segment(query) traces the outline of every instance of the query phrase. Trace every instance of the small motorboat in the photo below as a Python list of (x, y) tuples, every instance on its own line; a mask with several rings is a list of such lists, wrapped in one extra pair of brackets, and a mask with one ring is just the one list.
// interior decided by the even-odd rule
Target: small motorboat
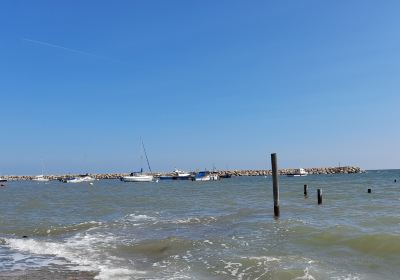
[(187, 179), (192, 176), (191, 175), (191, 174), (187, 172), (181, 170), (175, 169), (173, 173), (175, 177), (179, 178), (183, 178), (182, 179), (184, 178)]
[(90, 182), (95, 181), (95, 178), (92, 177), (87, 174), (85, 175), (81, 175), (77, 177), (68, 179), (67, 179), (63, 182), (67, 183), (75, 183)]
[(196, 181), (214, 181), (219, 180), (219, 178), (218, 174), (214, 173), (212, 173), (209, 171), (202, 171), (197, 173), (194, 179)]
[(38, 175), (36, 176), (31, 180), (38, 182), (47, 182), (50, 180), (43, 175)]
[(287, 174), (287, 176), (292, 177), (307, 176), (308, 174), (309, 173), (302, 168), (298, 168), (300, 169), (295, 170), (295, 172), (290, 174)]
[(0, 182), (7, 182), (7, 179), (6, 179), (2, 177), (0, 177)]
[(193, 178), (193, 176), (189, 173), (181, 170), (175, 169), (172, 173), (171, 171), (171, 175), (168, 175), (160, 176), (160, 180), (188, 180)]

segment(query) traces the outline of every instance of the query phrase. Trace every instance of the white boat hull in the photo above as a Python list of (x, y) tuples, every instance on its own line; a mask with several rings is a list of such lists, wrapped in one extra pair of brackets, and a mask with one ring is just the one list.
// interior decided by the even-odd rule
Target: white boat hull
[(286, 175), (289, 177), (298, 177), (307, 176), (308, 174), (308, 172), (307, 172), (302, 168), (298, 169), (297, 168), (296, 172)]
[(135, 176), (126, 176), (121, 178), (122, 181), (127, 182), (152, 182), (154, 178), (152, 175), (139, 175)]
[(95, 179), (89, 176), (85, 176), (87, 177), (76, 178), (65, 181), (68, 183), (75, 183), (90, 182), (95, 181)]
[(66, 183), (80, 183), (85, 181), (78, 179), (74, 178), (76, 179), (72, 179), (66, 180)]
[(205, 175), (207, 176), (195, 178), (195, 181), (214, 181), (219, 180), (219, 176), (217, 175)]
[(36, 177), (32, 179), (32, 181), (41, 182), (48, 182), (49, 180), (50, 179), (46, 178), (42, 175), (40, 175), (36, 176)]
[(195, 181), (209, 181), (212, 179), (209, 177), (204, 177), (200, 178), (195, 178)]
[(32, 181), (41, 182), (48, 182), (49, 180), (50, 179), (42, 178), (38, 179), (40, 178), (35, 179), (37, 178), (33, 179), (32, 180)]

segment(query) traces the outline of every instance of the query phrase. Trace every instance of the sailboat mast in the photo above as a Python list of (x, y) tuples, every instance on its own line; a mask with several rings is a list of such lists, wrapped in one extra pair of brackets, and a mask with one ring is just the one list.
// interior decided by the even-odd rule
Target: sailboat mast
[(148, 167), (150, 172), (152, 172), (149, 162), (146, 150), (142, 139), (141, 138), (142, 145), (146, 159)]
[(45, 170), (44, 166), (44, 162), (43, 158), (41, 162), (42, 168), (41, 176), (42, 175), (44, 175), (44, 168)]

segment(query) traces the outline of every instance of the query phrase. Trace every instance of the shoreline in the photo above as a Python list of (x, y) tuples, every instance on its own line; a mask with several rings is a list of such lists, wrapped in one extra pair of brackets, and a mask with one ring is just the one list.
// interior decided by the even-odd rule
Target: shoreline
[[(342, 167), (328, 167), (306, 168), (303, 169), (310, 175), (343, 174), (354, 174), (366, 172), (359, 167), (349, 166)], [(240, 176), (268, 176), (272, 175), (272, 171), (268, 169), (262, 170), (264, 169), (258, 170), (250, 169), (248, 170), (221, 170), (212, 172), (220, 176), (224, 176), (229, 175), (233, 177)], [(124, 176), (127, 176), (131, 173), (107, 173), (93, 174), (89, 173), (88, 175), (100, 180), (107, 179), (118, 179)], [(37, 175), (6, 175), (1, 177), (11, 181), (19, 181), (32, 180)], [(59, 174), (55, 175), (44, 175), (51, 180), (56, 180), (79, 176), (81, 174)], [(292, 174), (298, 169), (290, 168), (285, 168), (278, 171), (279, 175), (285, 175)], [(172, 172), (154, 172), (146, 174), (151, 174), (155, 176), (155, 177), (172, 175)], [(189, 172), (193, 174), (196, 172)]]

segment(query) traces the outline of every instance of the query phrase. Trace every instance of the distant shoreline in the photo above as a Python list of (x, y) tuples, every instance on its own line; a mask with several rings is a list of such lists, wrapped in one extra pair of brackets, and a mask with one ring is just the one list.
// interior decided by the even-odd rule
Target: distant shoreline
[[(359, 167), (349, 166), (345, 166), (343, 167), (330, 167), (308, 168), (304, 168), (308, 173), (309, 175), (322, 174), (353, 174), (366, 172)], [(268, 176), (272, 174), (272, 170), (220, 170), (212, 172), (222, 176), (226, 175), (235, 176)], [(130, 175), (127, 173), (103, 173), (101, 174), (88, 174), (97, 179), (118, 179), (124, 176)], [(2, 177), (10, 181), (31, 180), (36, 177), (33, 175), (6, 175)], [(45, 175), (48, 179), (54, 180), (73, 177), (79, 176), (79, 174), (58, 174), (56, 175)], [(285, 175), (292, 174), (298, 169), (288, 168), (278, 170), (280, 175)], [(171, 173), (159, 172), (152, 172), (151, 174), (157, 177), (158, 176), (171, 175)], [(190, 172), (194, 174), (196, 172)]]

